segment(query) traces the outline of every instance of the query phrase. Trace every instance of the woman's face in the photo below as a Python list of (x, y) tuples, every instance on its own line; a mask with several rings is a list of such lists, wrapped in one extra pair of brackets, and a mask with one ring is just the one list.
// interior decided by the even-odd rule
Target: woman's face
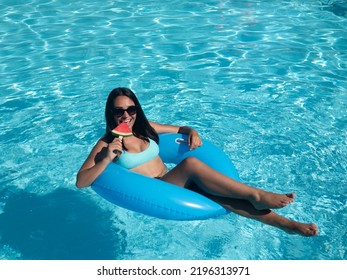
[(125, 122), (130, 127), (128, 128), (132, 128), (136, 120), (136, 109), (135, 104), (131, 99), (126, 96), (118, 96), (114, 101), (114, 110), (113, 114), (117, 123), (119, 124)]

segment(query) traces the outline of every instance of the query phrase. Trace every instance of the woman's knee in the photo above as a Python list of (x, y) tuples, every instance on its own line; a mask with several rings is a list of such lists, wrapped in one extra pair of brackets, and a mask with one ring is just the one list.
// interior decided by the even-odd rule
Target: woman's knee
[(200, 167), (202, 163), (199, 159), (190, 156), (190, 157), (185, 158), (181, 163), (182, 165), (183, 166), (188, 169), (193, 170)]

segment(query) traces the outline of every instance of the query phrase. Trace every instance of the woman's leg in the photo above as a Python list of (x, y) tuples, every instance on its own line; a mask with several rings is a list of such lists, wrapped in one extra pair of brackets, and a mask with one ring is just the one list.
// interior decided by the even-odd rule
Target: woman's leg
[(271, 210), (258, 210), (253, 207), (248, 201), (244, 200), (235, 199), (218, 197), (214, 200), (224, 207), (235, 213), (245, 217), (254, 219), (261, 222), (278, 228), (283, 230), (288, 233), (293, 234), (299, 234), (305, 236), (312, 236), (317, 235), (318, 229), (316, 225), (312, 223), (303, 223), (291, 220), (279, 215)]
[(312, 223), (303, 223), (291, 220), (288, 219), (275, 213), (270, 210), (259, 210), (255, 209), (251, 203), (245, 200), (228, 198), (224, 197), (216, 196), (206, 193), (194, 185), (188, 186), (188, 188), (205, 196), (213, 200), (221, 205), (227, 209), (235, 213), (248, 218), (254, 219), (261, 222), (278, 228), (283, 230), (288, 233), (293, 234), (298, 234), (304, 236), (314, 236), (318, 234), (318, 229), (316, 225)]
[(163, 180), (182, 187), (185, 187), (190, 184), (194, 183), (207, 193), (217, 196), (248, 200), (257, 210), (266, 209), (272, 209), (281, 208), (294, 201), (295, 194), (278, 194), (264, 191), (260, 189), (252, 187), (232, 179), (213, 169), (194, 157), (188, 157), (180, 163), (168, 173), (161, 178)]

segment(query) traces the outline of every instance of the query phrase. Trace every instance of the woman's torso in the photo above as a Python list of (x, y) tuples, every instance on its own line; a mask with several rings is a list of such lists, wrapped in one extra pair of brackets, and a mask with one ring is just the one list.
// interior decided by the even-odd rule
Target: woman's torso
[(120, 165), (135, 172), (148, 176), (153, 177), (160, 177), (166, 174), (167, 169), (165, 165), (162, 161), (158, 154), (159, 150), (157, 143), (152, 140), (148, 141), (138, 138), (134, 136), (123, 138), (123, 143), (126, 150), (121, 154), (119, 158), (115, 163)]

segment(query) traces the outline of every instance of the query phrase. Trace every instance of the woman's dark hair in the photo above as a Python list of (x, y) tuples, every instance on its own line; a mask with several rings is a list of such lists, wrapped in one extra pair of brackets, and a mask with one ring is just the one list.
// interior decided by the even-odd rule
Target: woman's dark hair
[(119, 87), (112, 90), (109, 95), (106, 103), (105, 110), (106, 128), (106, 132), (105, 136), (107, 142), (112, 142), (115, 136), (113, 136), (111, 132), (118, 124), (113, 114), (114, 104), (114, 100), (119, 96), (125, 96), (129, 98), (133, 101), (135, 105), (137, 110), (136, 116), (136, 120), (133, 126), (132, 131), (135, 136), (148, 141), (148, 138), (150, 138), (159, 144), (159, 139), (158, 135), (149, 123), (149, 122), (143, 111), (143, 110), (135, 94), (131, 90), (127, 88), (123, 88)]

